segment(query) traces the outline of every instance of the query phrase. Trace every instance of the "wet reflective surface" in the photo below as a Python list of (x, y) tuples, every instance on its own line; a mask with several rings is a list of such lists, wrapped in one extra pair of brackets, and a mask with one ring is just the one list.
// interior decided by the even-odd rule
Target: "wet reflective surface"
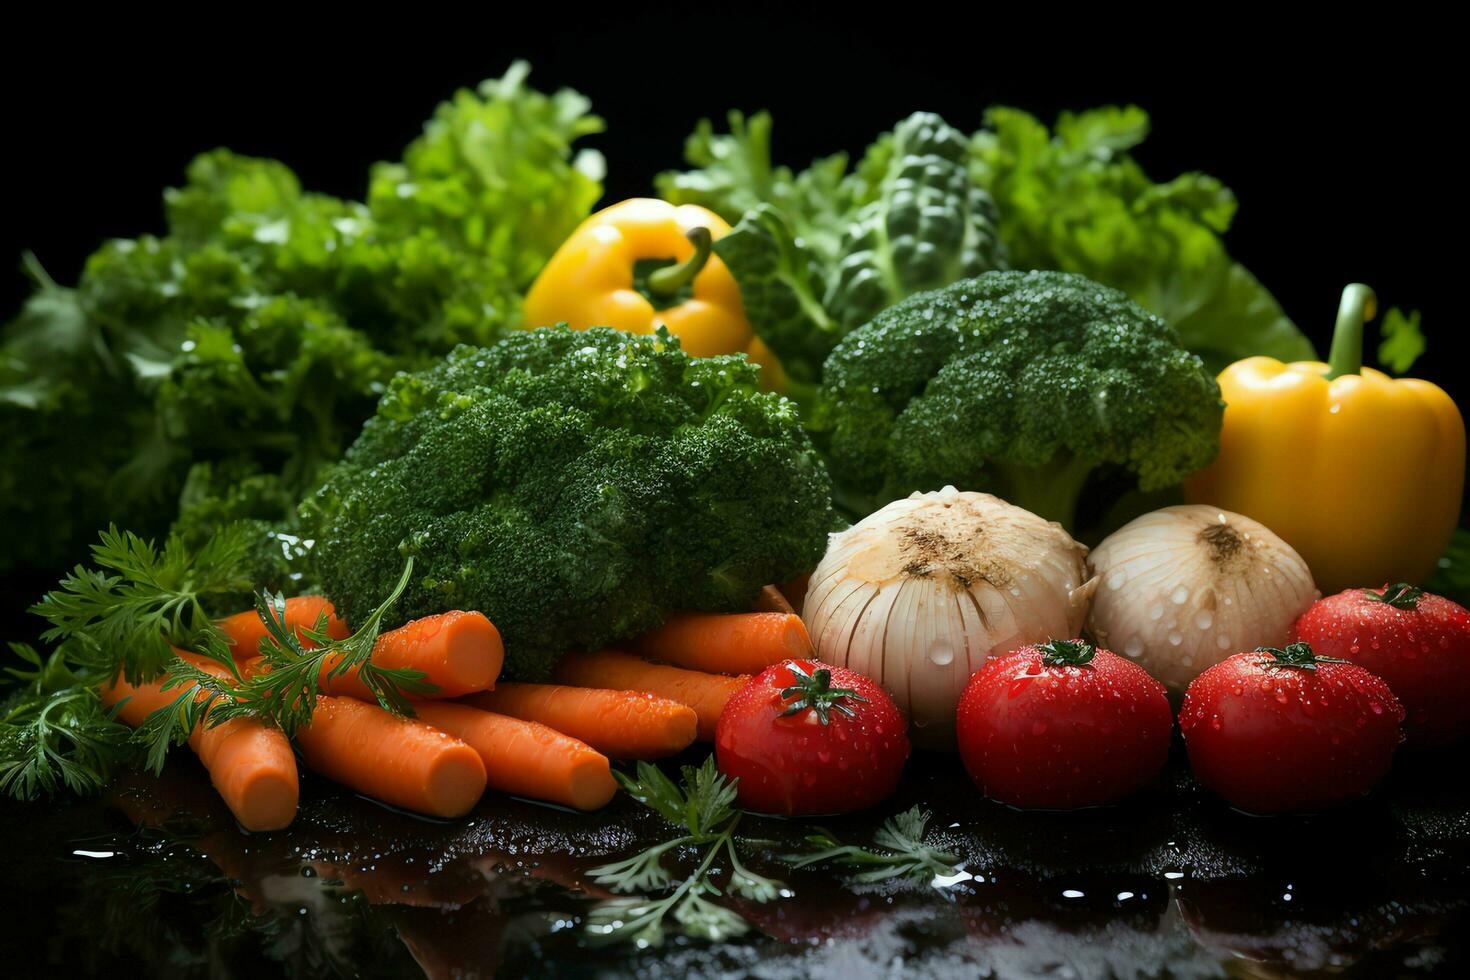
[(180, 757), (162, 779), (127, 777), (104, 799), (58, 805), (0, 804), (6, 847), (0, 861), (7, 913), (0, 922), (0, 960), (8, 977), (103, 972), (116, 976), (288, 976), (667, 975), (776, 977), (897, 975), (948, 976), (1464, 976), (1470, 963), (1470, 792), (1453, 754), (1402, 758), (1389, 784), (1375, 799), (1313, 817), (1259, 818), (1233, 812), (1201, 793), (1176, 761), (1159, 785), (1126, 806), (1073, 813), (1022, 813), (981, 800), (950, 757), (915, 755), (898, 797), (873, 814), (821, 821), (845, 842), (868, 845), (881, 818), (917, 802), (934, 811), (930, 832), (964, 861), (956, 881), (859, 885), (836, 869), (791, 870), (772, 858), (796, 847), (804, 824), (751, 818), (741, 823), (754, 869), (785, 880), (796, 896), (766, 905), (735, 903), (756, 929), (735, 942), (714, 945), (673, 937), (654, 951), (587, 947), (581, 917), (605, 893), (585, 879), (586, 870), (665, 838), (661, 820), (622, 796), (600, 814), (585, 815), (492, 795), (466, 821), (435, 823), (391, 811), (315, 779), (304, 785), (302, 811), (290, 830), (261, 836), (238, 832), (194, 760)]

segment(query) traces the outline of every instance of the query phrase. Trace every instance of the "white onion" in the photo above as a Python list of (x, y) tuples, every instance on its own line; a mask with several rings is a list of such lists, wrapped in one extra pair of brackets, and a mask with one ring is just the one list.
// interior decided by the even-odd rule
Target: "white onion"
[(1262, 524), (1244, 516), (1205, 505), (1171, 506), (1139, 517), (1105, 539), (1088, 557), (1088, 568), (1100, 580), (1087, 625), (1097, 644), (1136, 660), (1177, 697), (1201, 671), (1236, 653), (1285, 643), (1290, 625), (1319, 595), (1307, 565), (1294, 549)]
[(883, 686), (910, 718), (912, 741), (923, 747), (953, 747), (956, 702), (971, 676), (989, 656), (1053, 638), (1071, 638), (1079, 633), (1094, 583), (1085, 581), (1084, 549), (1060, 526), (990, 495), (947, 488), (893, 502), (831, 539), (826, 553), (811, 578), (802, 613), (821, 660), (863, 672)]

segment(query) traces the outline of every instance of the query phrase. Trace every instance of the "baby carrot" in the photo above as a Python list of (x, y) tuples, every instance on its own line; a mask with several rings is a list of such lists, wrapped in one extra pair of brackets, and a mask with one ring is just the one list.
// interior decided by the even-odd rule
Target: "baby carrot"
[[(336, 639), (342, 639), (351, 634), (346, 625), (336, 614), (334, 607), (325, 597), (317, 595), (291, 597), (285, 601), (284, 623), (297, 633), (299, 639), (302, 628), (313, 629), (322, 612), (328, 616), (326, 633)], [(258, 656), (260, 643), (267, 635), (265, 626), (255, 610), (230, 615), (217, 623), (232, 645), (234, 656), (239, 660)]]
[(593, 653), (574, 653), (563, 656), (554, 671), (555, 678), (562, 683), (576, 686), (623, 690), (643, 691), (690, 706), (697, 714), (697, 738), (703, 741), (712, 741), (718, 717), (729, 697), (749, 680), (748, 676), (731, 677), (651, 663), (638, 657), (618, 651), (606, 650)]
[[(436, 690), (425, 697), (452, 698), (493, 688), (503, 662), (504, 650), (498, 629), (480, 612), (451, 611), (421, 618), (378, 637), (371, 655), (372, 664), (385, 668), (405, 668), (423, 672), (425, 682), (435, 685)], [(356, 668), (333, 678), (328, 675), (341, 659), (334, 656), (325, 658), (319, 680), (320, 691), (328, 694), (354, 697), (371, 702), (377, 699), (358, 677)]]
[(508, 793), (565, 804), (585, 811), (601, 808), (615, 795), (617, 785), (612, 776), (607, 757), (577, 740), (543, 725), (459, 704), (435, 703), (416, 705), (418, 718), (475, 748), (482, 758), (489, 787)]
[(785, 660), (809, 658), (813, 655), (812, 646), (803, 621), (792, 613), (757, 612), (729, 614), (686, 614), (675, 616), (656, 629), (632, 641), (633, 649), (643, 656), (691, 669), (714, 673), (753, 674)]
[(449, 818), (462, 816), (475, 806), (486, 786), (486, 772), (480, 756), (472, 747), (416, 719), (397, 717), (377, 706), (349, 698), (320, 696), (309, 724), (298, 729), (296, 741), (310, 769), (375, 799), (428, 815)]
[[(294, 818), (299, 796), (298, 774), (290, 744), (278, 729), (269, 728), (251, 718), (235, 718), (211, 728), (202, 723), (190, 734), (189, 744), (209, 773), (214, 787), (243, 827), (254, 832), (285, 828)], [(155, 710), (175, 702), (183, 688), (162, 691), (163, 680), (131, 686), (120, 676), (100, 689), (103, 702), (111, 706), (126, 698), (117, 715), (124, 723), (137, 727)], [(223, 680), (231, 677), (226, 669), (206, 658), (176, 650), (189, 663)]]
[(698, 716), (690, 706), (645, 692), (539, 684), (504, 682), (491, 691), (465, 697), (462, 702), (477, 708), (540, 723), (583, 742), (610, 757), (625, 759), (656, 759), (677, 753), (696, 740)]

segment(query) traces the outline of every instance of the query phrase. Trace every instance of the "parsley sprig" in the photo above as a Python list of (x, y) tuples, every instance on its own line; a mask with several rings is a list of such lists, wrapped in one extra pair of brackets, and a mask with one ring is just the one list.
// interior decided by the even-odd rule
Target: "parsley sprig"
[[(113, 767), (143, 759), (149, 769), (160, 771), (170, 749), (186, 741), (199, 723), (214, 725), (247, 715), (292, 734), (311, 719), (324, 666), (331, 678), (354, 671), (387, 710), (411, 715), (407, 695), (433, 691), (418, 671), (381, 668), (369, 660), (385, 615), (407, 586), (413, 564), (408, 562), (396, 589), (356, 632), (341, 641), (328, 636), (325, 616), (299, 636), (285, 624), (285, 596), (261, 593), (256, 607), (268, 634), (260, 650), (266, 668), (243, 677), (225, 637), (211, 619), (207, 606), (252, 588), (243, 575), (251, 530), (243, 525), (229, 525), (196, 551), (171, 536), (161, 548), (136, 535), (109, 527), (93, 550), (94, 568), (78, 566), (31, 608), (51, 625), (41, 636), (55, 646), (45, 655), (24, 644), (11, 645), (23, 665), (5, 668), (15, 686), (0, 703), (0, 793), (27, 800), (65, 788), (80, 794), (95, 792), (108, 783)], [(121, 672), (132, 683), (150, 682), (167, 673), (162, 689), (179, 691), (171, 703), (152, 713), (136, 731), (117, 722), (97, 691)], [(221, 677), (178, 655), (177, 650), (189, 650), (223, 667)]]
[(925, 843), (926, 830), (931, 814), (916, 806), (885, 820), (874, 836), (874, 843), (884, 850), (878, 851), (842, 844), (828, 831), (822, 830), (806, 837), (806, 842), (819, 849), (812, 853), (787, 855), (782, 858), (797, 868), (826, 863), (832, 863), (871, 868), (855, 876), (859, 882), (875, 882), (902, 876), (923, 880), (956, 874), (957, 856)]
[(203, 605), (206, 598), (250, 591), (252, 585), (242, 574), (250, 541), (245, 524), (225, 526), (197, 551), (190, 551), (178, 537), (170, 537), (159, 550), (151, 541), (111, 526), (92, 549), (96, 569), (79, 565), (29, 610), (52, 624), (41, 636), (45, 641), (67, 645), (68, 660), (114, 674), (120, 669), (129, 682), (147, 681), (159, 675), (172, 657), (171, 646), (190, 649), (233, 662)]
[(54, 793), (63, 787), (77, 794), (91, 794), (105, 785), (114, 764), (127, 755), (131, 731), (113, 719), (97, 694), (97, 688), (75, 672), (60, 650), (44, 659), (34, 648), (24, 644), (11, 644), (11, 650), (32, 669), (8, 667), (5, 672), (24, 684), (0, 704), (0, 792), (23, 801)]
[[(654, 764), (639, 762), (635, 778), (615, 771), (616, 778), (629, 794), (686, 832), (627, 859), (594, 868), (589, 872), (597, 883), (629, 896), (601, 902), (590, 911), (585, 926), (595, 942), (631, 942), (641, 948), (661, 944), (669, 917), (686, 936), (718, 941), (744, 934), (751, 926), (740, 914), (711, 900), (727, 893), (764, 903), (790, 893), (781, 882), (752, 872), (740, 859), (735, 834), (742, 816), (735, 806), (736, 784), (718, 773), (712, 755), (700, 767), (684, 766), (678, 786)], [(667, 854), (683, 847), (695, 849), (699, 861), (691, 874), (677, 880), (663, 862)], [(730, 864), (723, 891), (713, 880), (715, 862), (723, 851)], [(661, 898), (647, 897), (646, 892), (669, 891)]]

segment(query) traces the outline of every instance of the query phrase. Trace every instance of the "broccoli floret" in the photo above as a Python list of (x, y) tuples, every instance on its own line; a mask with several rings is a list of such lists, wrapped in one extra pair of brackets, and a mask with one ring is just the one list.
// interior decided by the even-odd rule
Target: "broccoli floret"
[(407, 555), (416, 559), (412, 579), (390, 616), (395, 622), (457, 607), (482, 611), (498, 626), (507, 644), (507, 673), (521, 679), (543, 679), (556, 656), (571, 649), (601, 647), (654, 627), (675, 609), (731, 610), (745, 608), (762, 585), (808, 571), (819, 561), (832, 521), (829, 480), (789, 400), (758, 390), (757, 369), (740, 356), (691, 359), (670, 336), (634, 336), (601, 327), (585, 331), (549, 328), (515, 334), (488, 348), (461, 347), (426, 372), (396, 377), (357, 441), (302, 510), (305, 524), (316, 531), (315, 562), (325, 591), (350, 622), (359, 622), (392, 590)]
[(1144, 491), (1169, 487), (1216, 455), (1223, 408), (1219, 388), (1199, 357), (1182, 349), (1174, 330), (1118, 292), (1079, 275), (1053, 272), (994, 272), (905, 299), (846, 337), (827, 360), (817, 426), (827, 431), (833, 475), (845, 500), (875, 503), (948, 484), (987, 491), (1070, 527), (1085, 483), (1099, 467), (1122, 467)]

